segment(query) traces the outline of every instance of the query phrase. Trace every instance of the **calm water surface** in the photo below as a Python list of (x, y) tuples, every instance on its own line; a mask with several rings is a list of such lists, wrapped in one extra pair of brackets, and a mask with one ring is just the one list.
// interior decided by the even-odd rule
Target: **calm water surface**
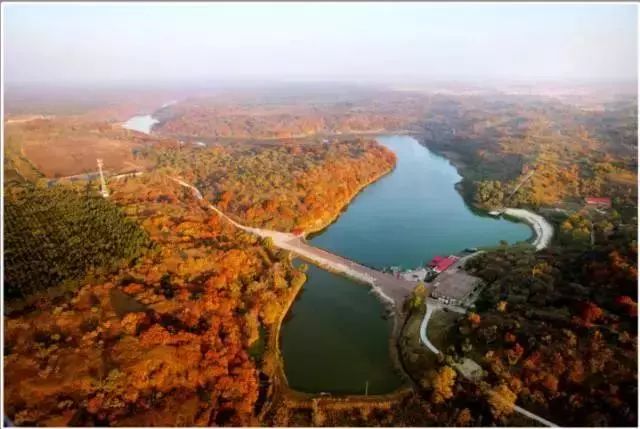
[(370, 394), (390, 392), (401, 385), (400, 380), (393, 367), (389, 354), (389, 337), (392, 327), (391, 321), (383, 319), (383, 309), (377, 298), (370, 293), (367, 285), (356, 283), (340, 275), (333, 274), (310, 264), (307, 274), (309, 278), (288, 316), (288, 320), (283, 327), (281, 347), (284, 358), (286, 375), (291, 388), (306, 392), (365, 393), (366, 383)]
[[(414, 268), (437, 255), (446, 255), (466, 248), (497, 244), (501, 239), (512, 243), (529, 239), (531, 232), (528, 226), (477, 214), (471, 211), (454, 187), (461, 178), (447, 160), (432, 153), (411, 137), (401, 136), (378, 137), (379, 142), (395, 152), (398, 158), (395, 170), (363, 191), (335, 223), (310, 241), (315, 245), (371, 266), (380, 267), (395, 265)], [(310, 265), (307, 282), (299, 299), (295, 302), (283, 327), (281, 343), (286, 375), (290, 386), (297, 390), (309, 392), (362, 393), (369, 382), (369, 393), (385, 393), (393, 390), (401, 384), (392, 366), (388, 346), (391, 323), (381, 317), (384, 311), (381, 303), (364, 286)]]
[(438, 255), (447, 255), (467, 248), (498, 244), (501, 239), (513, 243), (526, 240), (531, 236), (531, 230), (527, 225), (473, 213), (453, 186), (462, 179), (448, 160), (432, 153), (413, 138), (406, 136), (378, 137), (378, 142), (395, 152), (398, 158), (396, 168), (393, 172), (365, 189), (334, 224), (310, 241), (314, 245), (378, 268), (393, 265), (413, 268)]

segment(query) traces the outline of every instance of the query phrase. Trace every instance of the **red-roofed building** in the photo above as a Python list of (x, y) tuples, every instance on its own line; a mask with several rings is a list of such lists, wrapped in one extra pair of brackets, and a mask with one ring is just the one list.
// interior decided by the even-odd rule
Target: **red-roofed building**
[(428, 265), (431, 268), (437, 273), (441, 273), (447, 269), (456, 262), (459, 258), (452, 255), (447, 257), (438, 256), (434, 257)]
[(586, 197), (585, 200), (586, 204), (603, 208), (611, 208), (611, 199), (607, 197)]

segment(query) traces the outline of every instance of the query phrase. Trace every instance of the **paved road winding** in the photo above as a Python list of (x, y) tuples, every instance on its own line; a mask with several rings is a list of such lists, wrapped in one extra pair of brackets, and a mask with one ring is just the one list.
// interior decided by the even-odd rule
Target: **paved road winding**
[[(251, 227), (243, 225), (232, 219), (219, 209), (211, 204), (207, 203), (208, 207), (237, 228), (264, 238), (268, 237), (272, 239), (275, 246), (292, 252), (303, 258), (331, 271), (339, 272), (347, 276), (371, 285), (373, 291), (382, 299), (400, 309), (405, 298), (412, 293), (416, 283), (375, 270), (348, 259), (310, 245), (302, 238), (293, 234), (271, 230)], [(204, 200), (200, 191), (194, 186), (180, 179), (171, 177), (174, 182), (191, 189), (195, 197), (200, 200)]]
[(434, 309), (433, 305), (429, 305), (429, 301), (425, 300), (426, 311), (420, 327), (420, 337), (421, 341), (429, 350), (435, 354), (440, 354), (440, 351), (432, 344), (428, 338), (427, 333), (427, 329), (429, 320), (432, 314)]

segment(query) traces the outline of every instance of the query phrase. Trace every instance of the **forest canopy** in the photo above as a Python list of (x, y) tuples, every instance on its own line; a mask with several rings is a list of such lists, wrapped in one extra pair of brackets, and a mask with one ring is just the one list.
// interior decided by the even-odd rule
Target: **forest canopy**
[(110, 271), (144, 253), (150, 244), (146, 233), (136, 223), (129, 219), (113, 204), (98, 195), (90, 185), (83, 192), (62, 187), (56, 187), (40, 189), (26, 188), (12, 195), (6, 193), (4, 220), (4, 285), (7, 298), (21, 297), (69, 281), (78, 280), (91, 270)]
[(392, 169), (395, 164), (395, 154), (374, 141), (354, 140), (326, 143), (297, 143), (274, 145), (235, 145), (189, 150), (171, 148), (157, 149), (147, 154), (160, 166), (170, 168), (185, 179), (196, 185), (206, 198), (226, 213), (246, 224), (285, 231), (298, 230), (312, 231), (320, 229), (337, 216), (347, 202), (363, 187)]

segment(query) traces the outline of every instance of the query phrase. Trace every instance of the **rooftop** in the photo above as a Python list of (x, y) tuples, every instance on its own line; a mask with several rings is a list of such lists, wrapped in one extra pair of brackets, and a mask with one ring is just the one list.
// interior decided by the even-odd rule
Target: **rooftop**
[(472, 292), (474, 287), (480, 282), (479, 278), (472, 276), (461, 270), (454, 269), (441, 273), (433, 283), (434, 291), (434, 296), (445, 296), (459, 300), (463, 300)]
[(443, 256), (437, 256), (432, 259), (432, 261), (427, 265), (437, 271), (442, 272), (444, 271), (456, 262), (459, 258), (455, 256), (441, 257)]

